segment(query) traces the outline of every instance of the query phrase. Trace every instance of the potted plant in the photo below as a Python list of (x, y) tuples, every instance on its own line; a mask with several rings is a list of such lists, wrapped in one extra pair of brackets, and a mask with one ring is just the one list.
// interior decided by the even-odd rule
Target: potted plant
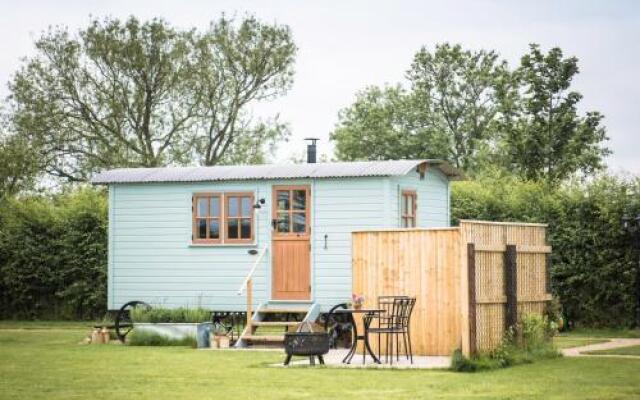
[(364, 295), (360, 295), (353, 293), (351, 298), (351, 302), (350, 303), (352, 308), (357, 310), (361, 309), (364, 303), (365, 299)]

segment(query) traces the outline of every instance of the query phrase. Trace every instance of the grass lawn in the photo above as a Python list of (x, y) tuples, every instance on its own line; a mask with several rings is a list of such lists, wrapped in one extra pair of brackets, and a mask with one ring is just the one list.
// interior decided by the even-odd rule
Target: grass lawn
[(280, 353), (252, 351), (199, 351), (187, 348), (161, 347), (130, 347), (114, 345), (93, 346), (77, 344), (86, 334), (88, 324), (22, 324), (13, 322), (0, 325), (0, 399), (82, 399), (89, 398), (184, 399), (205, 398), (296, 399), (344, 398), (353, 399), (540, 399), (615, 399), (636, 398), (640, 397), (640, 360), (625, 359), (561, 358), (491, 372), (471, 374), (436, 371), (355, 370), (324, 368), (270, 368), (269, 364), (281, 362), (284, 356)]
[(625, 355), (640, 356), (640, 346), (627, 346), (629, 347), (624, 347), (612, 349), (595, 351), (585, 352), (585, 354), (600, 355)]

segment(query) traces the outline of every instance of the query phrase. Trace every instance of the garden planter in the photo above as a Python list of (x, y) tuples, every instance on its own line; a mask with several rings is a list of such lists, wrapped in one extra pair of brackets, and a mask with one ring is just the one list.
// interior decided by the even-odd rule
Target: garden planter
[(209, 338), (212, 326), (212, 322), (204, 322), (202, 323), (135, 323), (134, 327), (136, 331), (161, 335), (169, 338), (178, 340), (187, 338), (188, 337), (195, 337), (196, 339), (198, 348), (205, 348), (210, 346)]

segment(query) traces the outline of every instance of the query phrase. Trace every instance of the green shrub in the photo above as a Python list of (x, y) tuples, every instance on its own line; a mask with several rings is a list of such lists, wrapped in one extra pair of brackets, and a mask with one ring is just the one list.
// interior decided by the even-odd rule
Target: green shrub
[(131, 311), (131, 317), (134, 322), (159, 323), (192, 323), (209, 322), (211, 311), (201, 308), (191, 308), (181, 307), (173, 309), (170, 309), (158, 307), (149, 308), (141, 307), (137, 307)]
[(510, 366), (531, 363), (537, 360), (559, 357), (560, 355), (553, 345), (552, 338), (555, 331), (554, 324), (545, 317), (537, 314), (529, 314), (524, 316), (518, 324), (507, 331), (500, 345), (494, 350), (488, 353), (481, 353), (469, 358), (465, 357), (460, 350), (456, 350), (452, 356), (451, 369), (458, 372), (474, 372), (505, 368)]
[(131, 346), (188, 346), (194, 348), (198, 347), (196, 337), (188, 336), (182, 339), (175, 339), (162, 335), (154, 333), (141, 331), (136, 331), (135, 329), (127, 336), (127, 344)]
[(0, 207), (0, 318), (43, 319), (92, 319), (104, 316), (106, 309), (107, 239), (107, 203), (104, 189), (82, 188), (77, 190), (50, 196), (38, 195), (4, 200)]
[(566, 321), (575, 325), (598, 327), (616, 327), (633, 325), (635, 312), (637, 256), (630, 233), (621, 228), (621, 220), (624, 214), (637, 215), (640, 211), (640, 178), (625, 179), (608, 176), (597, 177), (587, 183), (569, 183), (559, 187), (549, 187), (542, 183), (526, 182), (507, 176), (483, 177), (478, 181), (456, 182), (452, 184), (452, 218), (454, 223), (461, 219), (472, 219), (504, 221), (540, 222), (549, 223), (547, 240), (553, 248), (551, 275), (552, 291), (559, 298)]

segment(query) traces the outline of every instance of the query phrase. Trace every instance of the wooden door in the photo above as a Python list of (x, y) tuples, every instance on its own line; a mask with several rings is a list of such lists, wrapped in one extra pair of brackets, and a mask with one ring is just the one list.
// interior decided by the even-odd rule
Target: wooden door
[(310, 300), (310, 279), (310, 193), (309, 186), (274, 186), (272, 190), (272, 300)]

